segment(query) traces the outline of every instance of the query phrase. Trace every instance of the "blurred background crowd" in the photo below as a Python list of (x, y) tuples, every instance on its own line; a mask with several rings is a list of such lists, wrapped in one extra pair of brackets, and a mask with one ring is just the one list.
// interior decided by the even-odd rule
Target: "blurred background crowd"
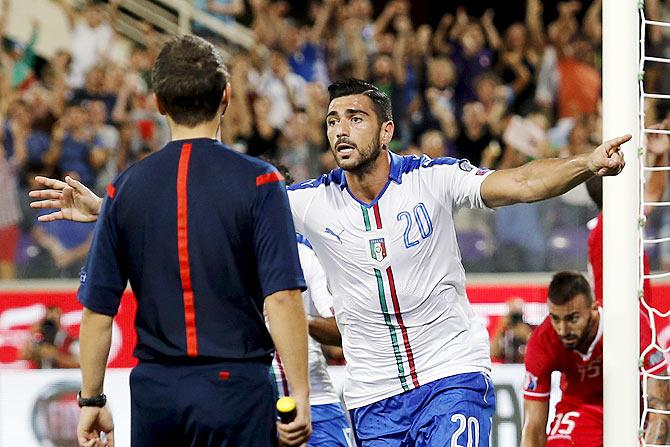
[[(299, 2), (263, 0), (195, 0), (193, 5), (218, 21), (246, 28), (254, 43), (246, 48), (229, 44), (202, 22), (192, 21), (192, 31), (223, 47), (228, 60), (233, 96), (222, 126), (222, 140), (236, 150), (255, 156), (270, 156), (287, 165), (297, 182), (336, 168), (325, 137), (324, 116), (328, 103), (327, 84), (343, 77), (368, 79), (392, 97), (396, 134), (390, 149), (399, 154), (467, 158), (473, 165), (495, 169), (514, 167), (533, 159), (583, 153), (601, 142), (601, 0), (565, 1), (515, 0), (494, 11), (477, 2), (322, 0)], [(0, 0), (0, 34), (4, 40), (0, 56), (0, 278), (77, 277), (91, 241), (92, 225), (67, 222), (40, 224), (27, 196), (36, 175), (76, 177), (100, 193), (120, 171), (163, 146), (170, 139), (166, 123), (156, 109), (151, 93), (150, 68), (167, 33), (147, 23), (141, 25), (141, 42), (133, 43), (128, 51), (118, 52), (117, 15), (125, 6), (123, 1), (83, 2), (76, 8), (67, 0), (57, 1), (67, 19), (72, 44), (45, 58), (35, 52), (36, 41), (50, 37), (41, 33), (40, 21), (34, 21), (29, 41), (10, 39), (4, 32), (12, 0)], [(571, 269), (586, 270), (588, 223), (599, 213), (583, 185), (563, 196), (540, 204), (518, 205), (492, 212), (467, 210), (458, 214), (457, 230), (464, 263), (469, 272), (526, 272)], [(670, 92), (663, 65), (651, 65), (645, 78), (648, 91)], [(670, 269), (670, 247), (650, 251), (652, 269)], [(670, 234), (670, 215), (651, 215), (647, 232)], [(669, 110), (660, 102), (649, 101), (648, 124), (663, 123)], [(670, 39), (658, 27), (647, 38), (661, 57)], [(648, 16), (670, 18), (670, 7), (648, 1)]]

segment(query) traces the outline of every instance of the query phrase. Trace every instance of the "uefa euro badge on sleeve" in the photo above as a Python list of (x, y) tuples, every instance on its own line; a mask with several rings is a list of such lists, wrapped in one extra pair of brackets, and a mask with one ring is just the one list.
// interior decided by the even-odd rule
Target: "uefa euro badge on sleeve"
[(383, 261), (386, 258), (387, 254), (384, 238), (376, 238), (369, 241), (370, 247), (370, 251), (371, 257), (375, 260), (379, 262)]

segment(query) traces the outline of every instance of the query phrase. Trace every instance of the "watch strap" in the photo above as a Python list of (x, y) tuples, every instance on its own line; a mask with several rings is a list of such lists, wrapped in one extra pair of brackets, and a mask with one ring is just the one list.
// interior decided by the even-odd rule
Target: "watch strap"
[(104, 407), (106, 403), (107, 399), (105, 394), (100, 394), (96, 396), (85, 398), (81, 396), (81, 391), (79, 391), (77, 395), (77, 400), (79, 407)]

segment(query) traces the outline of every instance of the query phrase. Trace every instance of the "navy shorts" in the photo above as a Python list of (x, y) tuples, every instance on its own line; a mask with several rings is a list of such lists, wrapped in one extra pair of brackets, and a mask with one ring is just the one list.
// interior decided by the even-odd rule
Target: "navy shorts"
[(203, 365), (168, 365), (141, 361), (130, 373), (131, 407), (131, 445), (135, 447), (173, 445), (197, 447), (202, 446), (222, 447), (227, 446), (272, 446), (277, 445), (274, 404), (276, 397), (269, 375), (269, 366), (261, 363), (227, 362)]
[(411, 446), (424, 447), (433, 446), (437, 447), (452, 446), (489, 447), (492, 418), (495, 410), (495, 395), (491, 379), (483, 373), (467, 373), (436, 380), (409, 391), (351, 411), (352, 421), (358, 444), (363, 447), (407, 447)]

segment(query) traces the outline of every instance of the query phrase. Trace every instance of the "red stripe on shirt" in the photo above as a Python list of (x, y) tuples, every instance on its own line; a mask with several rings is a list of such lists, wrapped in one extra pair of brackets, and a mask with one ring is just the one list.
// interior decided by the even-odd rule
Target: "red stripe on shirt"
[(114, 185), (110, 183), (110, 184), (107, 185), (106, 190), (107, 194), (110, 199), (112, 199), (115, 197), (116, 189)]
[(419, 387), (419, 384), (414, 361), (413, 354), (409, 341), (407, 330), (404, 324), (400, 310), (399, 303), (396, 292), (393, 274), (390, 266), (386, 270), (386, 271), (390, 286), (389, 287), (395, 311), (395, 316), (402, 333), (403, 341), (407, 356), (412, 381), (415, 387)]
[(373, 207), (377, 229), (382, 229), (382, 225), (381, 218), (380, 214), (379, 207), (378, 203), (375, 203), (375, 204)]
[(260, 175), (256, 177), (256, 186), (261, 186), (261, 185), (278, 181), (284, 181), (284, 177), (278, 172), (270, 172), (272, 173), (268, 173)]
[(183, 144), (178, 166), (177, 183), (177, 235), (179, 268), (183, 292), (184, 314), (185, 322), (187, 355), (191, 357), (197, 356), (198, 352), (196, 323), (195, 318), (194, 297), (191, 280), (190, 266), (188, 246), (188, 181), (189, 163), (192, 149), (191, 144)]
[(276, 361), (277, 359), (277, 363), (280, 374), (284, 396), (290, 396), (288, 384), (283, 365), (279, 355), (276, 351), (275, 356)]

